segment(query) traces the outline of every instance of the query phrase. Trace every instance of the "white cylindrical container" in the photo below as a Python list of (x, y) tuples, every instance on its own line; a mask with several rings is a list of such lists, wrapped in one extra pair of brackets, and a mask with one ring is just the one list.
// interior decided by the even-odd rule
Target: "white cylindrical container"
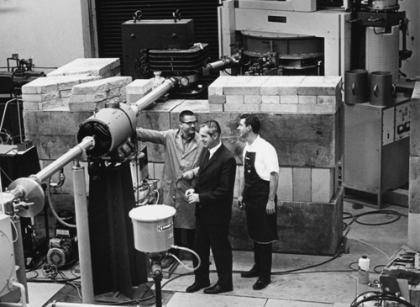
[(360, 259), (359, 257), (358, 263), (359, 269), (366, 271), (369, 271), (370, 261), (370, 260), (367, 256), (363, 255)]
[(176, 212), (175, 208), (165, 205), (147, 205), (134, 208), (129, 213), (129, 217), (131, 218), (133, 226), (135, 248), (141, 252), (152, 253), (164, 252), (170, 249), (174, 243), (173, 230), (173, 217)]
[(369, 273), (370, 259), (366, 256), (362, 256), (358, 261), (359, 270), (358, 271), (358, 275), (359, 283), (362, 284), (368, 284), (369, 282)]

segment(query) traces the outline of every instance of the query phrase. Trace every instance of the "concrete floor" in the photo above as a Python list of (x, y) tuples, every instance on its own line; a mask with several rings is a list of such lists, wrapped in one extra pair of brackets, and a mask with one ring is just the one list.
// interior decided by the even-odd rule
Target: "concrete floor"
[[(357, 261), (360, 256), (367, 255), (371, 260), (371, 270), (377, 265), (386, 264), (389, 257), (407, 242), (407, 217), (402, 217), (397, 221), (391, 224), (379, 226), (367, 226), (353, 223), (349, 232), (347, 244), (349, 252), (328, 263), (318, 267), (288, 274), (281, 274), (281, 272), (316, 264), (332, 258), (327, 256), (315, 256), (291, 254), (274, 254), (273, 259), (273, 272), (280, 272), (272, 277), (272, 282), (267, 288), (260, 291), (251, 290), (255, 279), (243, 279), (238, 274), (234, 274), (234, 291), (220, 295), (208, 295), (201, 292), (190, 294), (185, 293), (185, 288), (193, 282), (193, 276), (189, 275), (178, 278), (166, 284), (163, 289), (165, 291), (164, 300), (168, 307), (189, 306), (221, 306), (250, 306), (262, 307), (287, 306), (291, 307), (328, 306), (340, 307), (349, 305), (358, 294), (365, 291), (375, 289), (358, 283), (358, 273), (349, 269), (349, 264)], [(248, 270), (253, 263), (253, 254), (249, 252), (236, 252), (234, 254), (234, 270)], [(361, 217), (360, 221), (374, 223), (388, 221), (395, 216), (375, 215)], [(36, 291), (30, 283), (29, 292), (32, 307), (42, 305), (32, 304), (38, 296), (45, 295), (38, 283)], [(353, 209), (351, 203), (345, 203), (344, 211), (356, 214), (374, 210), (367, 207), (357, 210)], [(395, 210), (406, 215), (408, 209), (392, 206), (387, 208)], [(179, 266), (172, 276), (188, 272), (183, 268)], [(376, 274), (370, 273), (370, 280), (377, 278)], [(213, 282), (217, 279), (213, 272), (210, 277)], [(56, 291), (56, 289), (50, 289), (44, 288), (45, 291)]]

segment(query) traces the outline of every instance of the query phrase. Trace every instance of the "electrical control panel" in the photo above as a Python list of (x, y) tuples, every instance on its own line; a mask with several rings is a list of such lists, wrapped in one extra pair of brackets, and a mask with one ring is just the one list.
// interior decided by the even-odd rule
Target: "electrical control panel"
[(394, 134), (395, 126), (394, 116), (395, 112), (394, 113), (394, 108), (384, 109), (383, 114), (382, 130), (383, 134), (382, 141), (382, 145), (386, 145), (391, 143), (394, 142), (395, 136)]
[(406, 102), (399, 104), (394, 107), (390, 107), (383, 110), (382, 129), (382, 135), (383, 133), (382, 141), (382, 145), (387, 145), (399, 140), (409, 137), (410, 131), (410, 109), (409, 102)]
[(395, 140), (399, 140), (404, 138), (409, 137), (410, 131), (410, 107), (408, 102), (395, 106)]
[(15, 264), (13, 242), (11, 220), (9, 216), (0, 213), (0, 297), (8, 293), (9, 291), (9, 279), (16, 278), (15, 269)]

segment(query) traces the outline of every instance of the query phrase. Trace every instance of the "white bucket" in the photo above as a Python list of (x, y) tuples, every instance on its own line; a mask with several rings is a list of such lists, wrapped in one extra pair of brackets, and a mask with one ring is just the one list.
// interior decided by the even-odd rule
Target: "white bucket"
[(132, 221), (133, 227), (135, 248), (141, 252), (152, 253), (164, 252), (170, 249), (174, 243), (173, 232), (173, 217), (177, 211), (174, 208), (166, 205), (145, 205), (130, 210), (129, 215)]

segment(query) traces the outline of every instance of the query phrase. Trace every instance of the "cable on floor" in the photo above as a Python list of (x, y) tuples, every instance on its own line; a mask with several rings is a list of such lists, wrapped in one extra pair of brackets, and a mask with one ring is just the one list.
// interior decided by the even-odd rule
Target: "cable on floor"
[[(389, 209), (384, 209), (382, 210), (375, 210), (362, 213), (358, 214), (354, 214), (347, 212), (343, 212), (343, 220), (351, 219), (351, 221), (345, 224), (347, 229), (351, 224), (355, 222), (361, 225), (370, 226), (378, 226), (385, 225), (393, 223), (397, 221), (402, 217), (406, 217), (408, 216), (395, 210)], [(358, 219), (360, 218), (367, 215), (378, 215), (376, 214), (383, 215), (391, 215), (395, 216), (394, 218), (390, 220), (385, 222), (375, 223), (370, 223), (362, 222)]]

